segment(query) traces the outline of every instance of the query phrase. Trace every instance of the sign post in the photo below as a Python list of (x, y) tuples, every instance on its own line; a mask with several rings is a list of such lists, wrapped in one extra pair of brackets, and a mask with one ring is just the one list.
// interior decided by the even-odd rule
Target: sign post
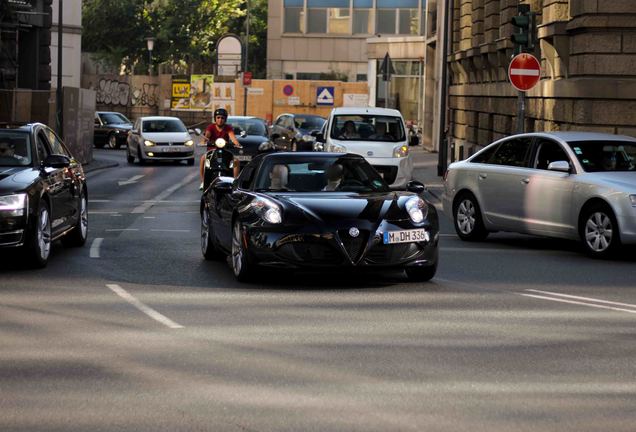
[(382, 74), (383, 80), (385, 83), (385, 108), (387, 108), (389, 100), (389, 87), (390, 83), (391, 75), (395, 72), (393, 68), (391, 59), (388, 52), (387, 52), (384, 58), (380, 67), (380, 70)]
[(510, 81), (514, 88), (518, 90), (517, 133), (523, 133), (525, 121), (525, 92), (534, 87), (540, 80), (541, 69), (539, 61), (533, 55), (526, 53), (522, 53), (515, 56), (510, 63), (508, 70), (508, 76)]

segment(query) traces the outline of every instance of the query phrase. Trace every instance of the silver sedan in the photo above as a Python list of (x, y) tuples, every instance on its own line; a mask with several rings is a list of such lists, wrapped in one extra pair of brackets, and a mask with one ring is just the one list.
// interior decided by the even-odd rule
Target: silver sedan
[(587, 254), (600, 257), (612, 254), (623, 244), (636, 244), (636, 138), (609, 134), (582, 132), (550, 132), (513, 135), (494, 142), (466, 160), (452, 163), (445, 176), (443, 202), (445, 213), (452, 216), (456, 232), (461, 239), (469, 241), (484, 240), (489, 232), (506, 231), (560, 238), (580, 239)]

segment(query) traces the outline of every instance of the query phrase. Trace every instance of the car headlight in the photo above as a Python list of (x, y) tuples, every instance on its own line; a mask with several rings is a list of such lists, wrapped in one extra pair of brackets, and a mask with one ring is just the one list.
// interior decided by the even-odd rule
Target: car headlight
[(12, 216), (20, 216), (24, 215), (24, 211), (28, 203), (27, 194), (23, 193), (0, 196), (0, 211), (10, 211)]
[(428, 211), (428, 207), (425, 201), (420, 198), (415, 196), (408, 199), (405, 204), (405, 208), (408, 212), (409, 216), (413, 222), (418, 223), (422, 222), (427, 215)]
[(316, 138), (310, 135), (303, 135), (301, 139), (306, 142), (314, 142)]
[(148, 140), (144, 140), (144, 145), (147, 147), (155, 146), (155, 143), (152, 141)]
[(409, 152), (409, 149), (407, 145), (401, 145), (399, 146), (394, 148), (393, 153), (393, 157), (396, 158), (400, 158), (408, 156)]
[(279, 206), (272, 201), (263, 197), (259, 197), (252, 202), (249, 207), (254, 208), (259, 217), (260, 217), (267, 222), (274, 224), (278, 224), (282, 222), (282, 216), (281, 211)]
[(346, 147), (338, 144), (332, 144), (331, 149), (332, 152), (341, 153), (346, 153), (347, 151)]
[(190, 147), (194, 145), (194, 141), (191, 139), (185, 142), (184, 143), (185, 146), (189, 146)]
[(635, 207), (636, 207), (636, 194), (633, 194), (629, 196), (631, 203), (632, 206)]

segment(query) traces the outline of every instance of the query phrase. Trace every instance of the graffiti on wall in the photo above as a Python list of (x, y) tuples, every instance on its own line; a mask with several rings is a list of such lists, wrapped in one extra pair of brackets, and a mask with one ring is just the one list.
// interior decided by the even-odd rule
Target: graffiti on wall
[(96, 91), (96, 100), (97, 104), (127, 106), (130, 95), (130, 87), (128, 83), (115, 80), (101, 78)]
[(128, 82), (109, 79), (101, 78), (96, 89), (96, 104), (106, 105), (137, 106), (157, 107), (159, 99), (159, 85), (152, 83), (142, 83), (140, 87), (132, 87)]
[(132, 94), (131, 105), (136, 106), (140, 106), (157, 107), (158, 102), (159, 98), (159, 85), (155, 84), (143, 83), (140, 88), (134, 88)]

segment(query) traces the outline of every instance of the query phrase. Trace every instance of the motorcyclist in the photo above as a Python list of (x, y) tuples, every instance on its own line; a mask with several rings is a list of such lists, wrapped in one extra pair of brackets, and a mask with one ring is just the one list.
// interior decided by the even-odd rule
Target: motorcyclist
[[(227, 143), (232, 142), (233, 146), (237, 148), (242, 148), (235, 135), (232, 126), (226, 123), (228, 115), (228, 111), (223, 108), (219, 108), (214, 111), (214, 122), (207, 127), (203, 136), (207, 146), (207, 152), (212, 151), (216, 149), (215, 142), (218, 138), (223, 138)], [(200, 160), (200, 173), (202, 182), (200, 188), (201, 190), (203, 186), (205, 159), (206, 155), (204, 154)], [(239, 162), (235, 157), (233, 171), (235, 177), (239, 176), (240, 166)]]

